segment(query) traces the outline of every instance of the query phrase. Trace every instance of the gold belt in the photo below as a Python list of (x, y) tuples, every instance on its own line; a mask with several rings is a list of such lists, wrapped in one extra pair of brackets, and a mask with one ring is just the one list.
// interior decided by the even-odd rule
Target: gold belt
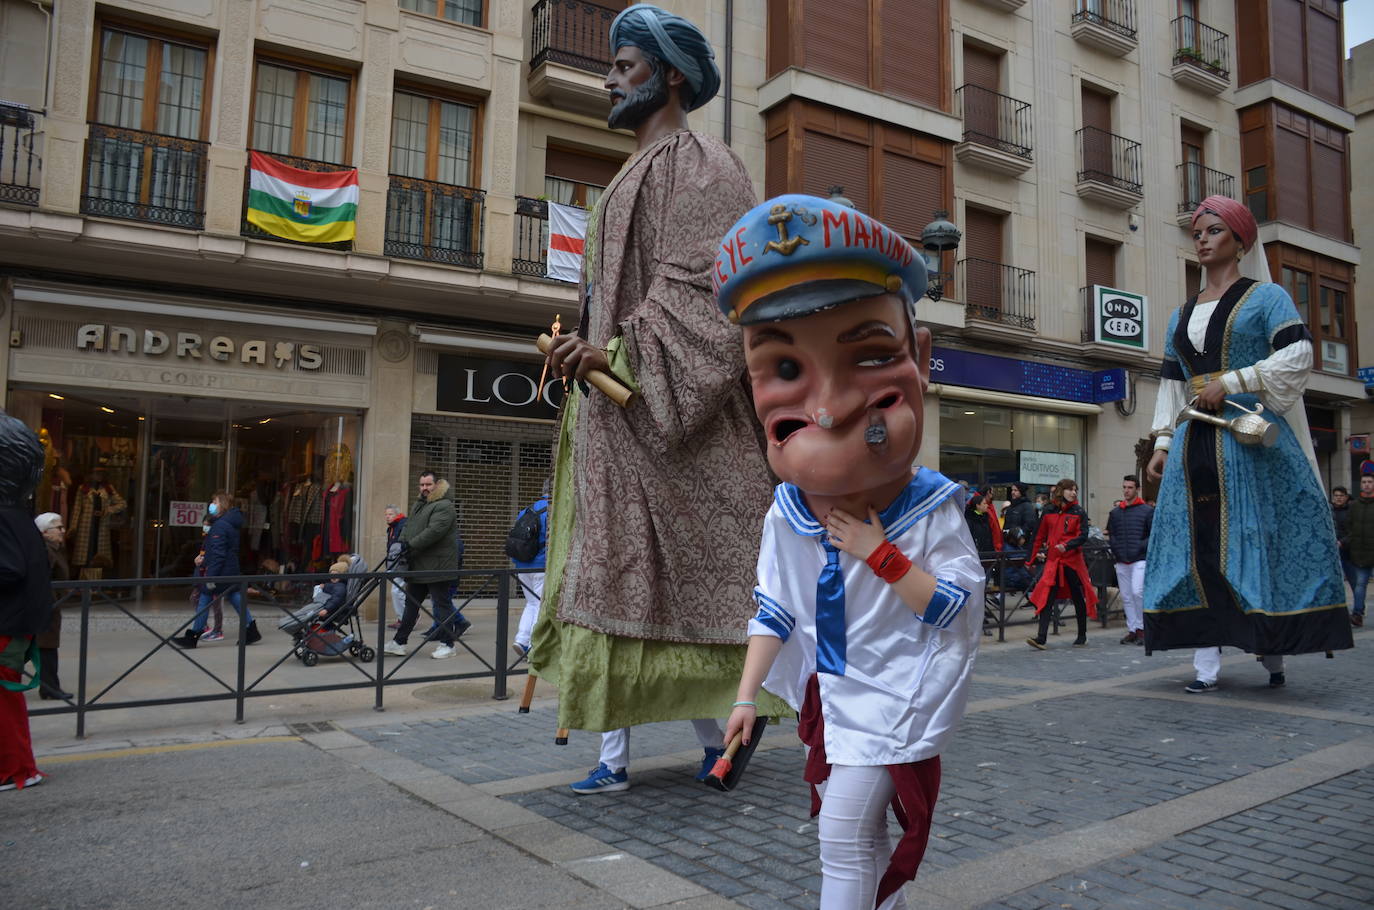
[(1213, 380), (1220, 380), (1224, 373), (1224, 372), (1207, 373), (1195, 375), (1190, 378), (1189, 382), (1191, 390), (1194, 395), (1200, 394), (1205, 387)]

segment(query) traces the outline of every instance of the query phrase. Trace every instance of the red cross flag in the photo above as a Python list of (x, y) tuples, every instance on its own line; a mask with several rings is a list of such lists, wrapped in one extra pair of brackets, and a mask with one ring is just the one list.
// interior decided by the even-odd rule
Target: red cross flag
[(576, 283), (580, 281), (584, 252), (584, 246), (587, 229), (588, 212), (581, 208), (548, 202), (549, 236), (546, 276), (553, 279)]

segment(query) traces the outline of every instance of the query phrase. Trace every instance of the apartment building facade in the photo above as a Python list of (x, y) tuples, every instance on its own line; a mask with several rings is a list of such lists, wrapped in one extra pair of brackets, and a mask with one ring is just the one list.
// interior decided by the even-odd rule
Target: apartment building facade
[[(471, 565), (501, 565), (500, 543), (515, 509), (535, 496), (550, 464), (556, 390), (541, 400), (532, 341), (556, 316), (576, 317), (575, 287), (543, 278), (547, 202), (591, 206), (634, 147), (630, 135), (605, 129), (609, 21), (623, 4), (574, 0), (0, 0), (0, 317), (11, 343), (0, 351), (5, 408), (47, 432), (46, 503), (71, 510), (97, 466), (128, 502), (109, 573), (179, 574), (197, 532), (193, 505), (219, 487), (236, 491), (247, 506), (252, 550), (304, 566), (341, 549), (381, 553), (381, 509), (413, 498), (414, 473), (432, 466), (454, 483)], [(1210, 191), (1259, 201), (1274, 266), (1308, 271), (1314, 336), (1348, 346), (1325, 360), (1312, 386), (1312, 425), (1341, 424), (1355, 389), (1353, 321), (1336, 333), (1318, 289), (1341, 290), (1344, 319), (1354, 319), (1351, 234), (1332, 216), (1330, 175), (1349, 168), (1332, 159), (1349, 116), (1316, 50), (1301, 77), (1242, 54), (1245, 0), (691, 0), (665, 4), (706, 27), (726, 81), (691, 125), (724, 138), (744, 160), (761, 196), (786, 191), (828, 194), (834, 188), (914, 241), (941, 210), (963, 231), (963, 243), (937, 258), (939, 297), (921, 301), (920, 316), (937, 334), (923, 462), (971, 482), (1077, 478), (1103, 518), (1121, 474), (1137, 469), (1146, 450), (1167, 314), (1199, 280), (1184, 217)], [(284, 243), (245, 221), (249, 151), (262, 151), (306, 170), (358, 171), (357, 237), (329, 248)], [(1293, 111), (1307, 117), (1308, 176), (1288, 181)], [(1308, 0), (1303, 15), (1328, 17), (1339, 45), (1340, 4)], [(1305, 27), (1303, 47), (1327, 48), (1326, 18)], [(1296, 208), (1296, 184), (1309, 188), (1307, 209)]]

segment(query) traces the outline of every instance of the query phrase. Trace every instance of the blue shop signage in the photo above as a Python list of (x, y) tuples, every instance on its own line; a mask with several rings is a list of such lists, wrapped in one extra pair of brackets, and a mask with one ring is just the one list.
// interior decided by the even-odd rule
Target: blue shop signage
[(935, 347), (931, 354), (931, 381), (953, 385), (1085, 403), (1104, 403), (1126, 398), (1126, 376), (1123, 368), (1093, 371), (959, 350)]
[(1374, 386), (1374, 366), (1357, 367), (1357, 375), (1359, 380), (1367, 387)]

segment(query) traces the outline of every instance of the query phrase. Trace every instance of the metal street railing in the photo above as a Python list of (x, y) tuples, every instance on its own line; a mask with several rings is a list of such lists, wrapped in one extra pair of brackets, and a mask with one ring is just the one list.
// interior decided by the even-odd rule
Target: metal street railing
[(610, 26), (619, 10), (580, 0), (538, 0), (532, 10), (531, 41), (531, 70), (549, 61), (604, 75), (609, 69), (614, 55), (608, 41)]
[(963, 139), (1006, 152), (1028, 160), (1032, 158), (1032, 134), (1031, 105), (972, 84), (967, 84), (955, 90), (956, 104), (964, 125)]
[[(356, 610), (375, 597), (378, 617), (374, 642), (352, 641), (338, 653), (326, 652), (357, 672), (349, 681), (336, 680), (314, 685), (272, 685), (272, 676), (291, 659), (310, 663), (305, 652), (312, 651), (312, 636), (279, 637), (274, 622), (296, 613), (309, 599), (311, 585), (327, 580), (329, 575), (248, 575), (207, 578), (101, 579), (53, 583), (55, 597), (65, 611), (79, 610), (78, 679), (73, 698), (55, 706), (31, 708), (30, 715), (75, 714), (77, 737), (83, 737), (90, 712), (233, 700), (235, 721), (244, 722), (247, 699), (324, 691), (375, 689), (375, 710), (383, 710), (387, 685), (471, 679), (493, 679), (493, 699), (508, 698), (508, 678), (528, 672), (510, 664), (510, 595), (514, 568), (459, 572), (472, 592), (455, 605), (455, 614), (479, 599), (496, 599), (495, 639), (480, 642), (459, 636), (454, 646), (467, 652), (483, 668), (475, 671), (419, 675), (405, 673), (422, 646), (442, 636), (437, 627), (422, 633), (424, 616), (435, 617), (424, 607), (406, 657), (387, 656), (384, 649), (391, 636), (386, 620), (391, 581), (451, 580), (451, 572), (384, 571), (348, 574), (347, 579), (361, 586), (348, 603)], [(244, 606), (254, 611), (264, 638), (250, 648), (245, 639), (246, 625), (239, 622), (234, 673), (230, 679), (214, 671), (201, 659), (223, 647), (179, 649), (171, 641), (192, 626), (194, 610), (172, 631), (154, 627), (149, 614), (133, 605), (132, 591), (174, 591), (181, 600), (187, 587), (213, 581), (221, 592), (237, 584), (268, 592), (286, 587), (300, 596), (286, 603), (250, 599), (242, 593)], [(108, 654), (108, 642), (92, 641), (91, 625), (94, 608), (131, 620), (146, 639), (147, 650), (103, 683), (92, 683), (90, 668), (93, 646)], [(168, 683), (165, 694), (120, 699), (121, 686), (127, 692), (131, 675), (165, 648), (185, 660), (212, 683), (209, 691), (196, 692), (186, 682)], [(72, 665), (64, 652), (64, 667)]]
[(85, 214), (138, 221), (197, 230), (204, 229), (205, 189), (208, 143), (142, 131), (92, 123), (89, 127), (86, 155), (86, 176), (80, 207)]

